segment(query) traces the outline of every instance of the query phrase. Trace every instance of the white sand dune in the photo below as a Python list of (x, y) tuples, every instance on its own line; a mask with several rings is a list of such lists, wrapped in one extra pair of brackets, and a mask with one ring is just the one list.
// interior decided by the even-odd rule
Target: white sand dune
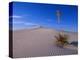
[[(46, 56), (61, 55), (76, 54), (77, 54), (77, 49), (62, 48), (57, 47), (55, 44), (56, 39), (55, 39), (54, 35), (55, 36), (61, 31), (58, 31), (54, 29), (40, 28), (36, 28), (38, 29), (27, 30), (27, 29), (15, 31), (13, 31), (13, 56), (14, 58), (19, 57), (31, 57)], [(68, 41), (70, 42), (75, 41), (77, 41), (78, 40), (77, 35), (77, 33), (67, 32), (62, 32), (68, 35), (69, 37)]]

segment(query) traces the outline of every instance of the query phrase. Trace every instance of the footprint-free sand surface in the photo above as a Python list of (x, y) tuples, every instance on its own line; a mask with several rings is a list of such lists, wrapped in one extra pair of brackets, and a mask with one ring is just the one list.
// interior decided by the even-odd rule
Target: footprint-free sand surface
[(48, 56), (63, 55), (67, 55), (71, 54), (69, 55), (76, 54), (77, 54), (77, 48), (74, 47), (74, 46), (67, 48), (63, 48), (57, 47), (55, 44), (55, 40), (56, 42), (55, 36), (59, 33), (67, 34), (69, 36), (68, 39), (69, 42), (76, 41), (79, 39), (77, 38), (78, 36), (77, 37), (78, 34), (74, 32), (64, 32), (53, 29), (41, 28), (36, 28), (38, 29), (34, 29), (28, 30), (29, 29), (19, 30), (13, 31), (13, 56), (14, 58), (21, 57), (19, 58), (26, 57), (33, 57)]

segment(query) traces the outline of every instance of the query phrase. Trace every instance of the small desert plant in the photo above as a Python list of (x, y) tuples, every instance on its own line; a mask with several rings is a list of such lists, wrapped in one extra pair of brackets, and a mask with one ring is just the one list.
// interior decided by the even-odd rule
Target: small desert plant
[(56, 42), (57, 46), (62, 47), (63, 47), (68, 44), (69, 44), (68, 41), (68, 36), (64, 34), (65, 35), (63, 35), (59, 33), (57, 37), (56, 35), (55, 37), (57, 41)]

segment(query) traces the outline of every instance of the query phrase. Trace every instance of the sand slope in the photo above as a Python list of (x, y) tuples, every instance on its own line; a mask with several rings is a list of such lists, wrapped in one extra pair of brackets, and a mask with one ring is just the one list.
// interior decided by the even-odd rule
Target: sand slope
[[(77, 54), (77, 50), (67, 49), (63, 49), (55, 46), (55, 41), (57, 40), (53, 37), (56, 35), (61, 31), (58, 31), (54, 29), (39, 28), (36, 29), (28, 30), (27, 29), (23, 30), (13, 31), (13, 57), (16, 57), (14, 58), (19, 57), (28, 57), (43, 56), (58, 55), (62, 55), (73, 54)], [(77, 33), (67, 32), (62, 32), (69, 35), (69, 40), (68, 38), (69, 42), (73, 41), (77, 41), (78, 40), (77, 37)]]

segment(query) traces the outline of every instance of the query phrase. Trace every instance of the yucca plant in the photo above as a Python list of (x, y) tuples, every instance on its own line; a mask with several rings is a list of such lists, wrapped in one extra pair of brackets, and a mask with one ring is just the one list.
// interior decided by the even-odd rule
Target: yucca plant
[(55, 37), (57, 41), (56, 42), (57, 46), (62, 47), (63, 47), (68, 44), (69, 44), (68, 41), (68, 36), (64, 34), (63, 35), (59, 33), (57, 37), (56, 35)]

